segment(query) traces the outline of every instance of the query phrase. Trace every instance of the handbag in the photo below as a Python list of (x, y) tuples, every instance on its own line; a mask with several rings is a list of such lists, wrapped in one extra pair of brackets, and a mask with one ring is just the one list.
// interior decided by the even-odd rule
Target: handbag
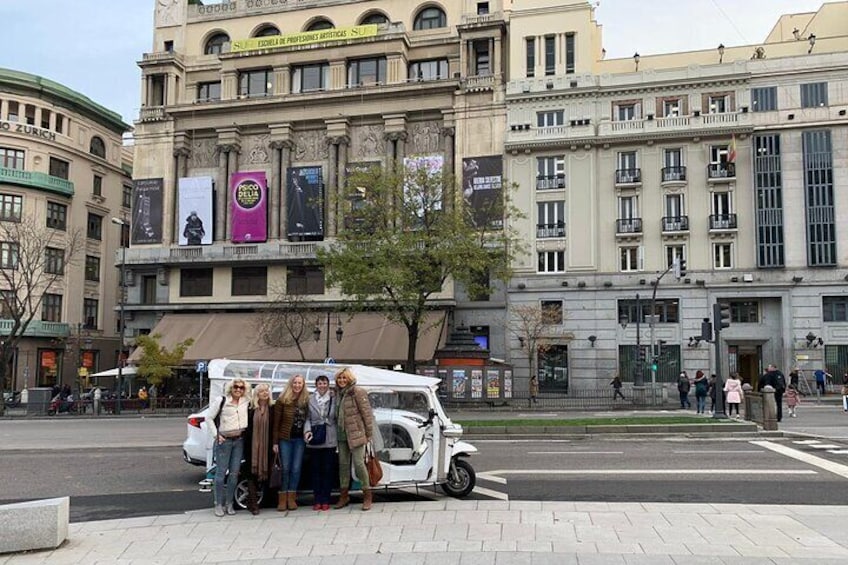
[(275, 454), (274, 460), (268, 482), (268, 487), (272, 490), (279, 489), (282, 485), (282, 467), (280, 458), (279, 454)]
[(369, 483), (371, 487), (378, 486), (383, 476), (383, 471), (379, 459), (375, 456), (373, 444), (369, 442), (366, 446), (365, 455), (365, 462), (369, 477)]
[(326, 424), (316, 424), (311, 427), (312, 436), (310, 440), (310, 445), (323, 445), (326, 441)]

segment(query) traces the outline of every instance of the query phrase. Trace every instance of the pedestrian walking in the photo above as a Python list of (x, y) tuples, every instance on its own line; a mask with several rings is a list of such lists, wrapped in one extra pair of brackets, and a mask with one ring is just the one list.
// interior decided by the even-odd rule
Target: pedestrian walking
[(848, 372), (845, 372), (843, 376), (842, 383), (842, 391), (841, 391), (843, 398), (843, 411), (848, 413)]
[(724, 385), (724, 391), (726, 394), (727, 416), (732, 417), (735, 408), (736, 414), (736, 419), (740, 418), (739, 406), (743, 398), (743, 392), (742, 385), (737, 373), (733, 372)]
[(233, 503), (244, 447), (244, 433), (248, 425), (249, 388), (243, 379), (235, 379), (226, 384), (223, 396), (210, 402), (206, 421), (210, 436), (214, 440), (215, 459), (217, 463), (214, 480), (215, 490), (215, 516), (234, 515)]
[(790, 384), (787, 388), (785, 395), (787, 405), (790, 417), (797, 417), (797, 407), (801, 402), (800, 393), (795, 385)]
[(620, 396), (622, 400), (626, 400), (622, 392), (621, 391), (623, 384), (619, 375), (617, 373), (609, 384), (614, 388), (614, 393), (613, 400)]
[(314, 499), (313, 510), (318, 511), (327, 511), (330, 507), (330, 496), (336, 471), (337, 430), (335, 409), (337, 402), (334, 397), (334, 393), (329, 389), (329, 378), (325, 375), (319, 375), (315, 381), (316, 390), (310, 395), (309, 404), (309, 416), (306, 421), (304, 429), (304, 437), (307, 443), (311, 464), (311, 481), (313, 488)]
[(261, 383), (254, 389), (248, 412), (248, 424), (245, 435), (244, 460), (242, 466), (242, 472), (247, 479), (248, 492), (247, 497), (247, 509), (254, 515), (259, 515), (258, 493), (269, 480), (271, 463), (274, 457), (273, 452), (273, 422), (270, 384)]
[(538, 379), (536, 375), (532, 375), (529, 382), (529, 406), (538, 402), (537, 397), (539, 392), (539, 388)]
[(146, 409), (148, 406), (148, 402), (149, 396), (146, 388), (143, 385), (138, 392), (138, 396), (140, 403), (142, 409)]
[(302, 463), (305, 447), (304, 428), (308, 413), (309, 394), (302, 375), (294, 375), (288, 382), (284, 391), (278, 398), (274, 406), (273, 425), (273, 449), (275, 454), (279, 454), (282, 468), (282, 482), (278, 496), (278, 511), (297, 510), (296, 498), (302, 467)]
[(709, 388), (709, 384), (707, 376), (700, 370), (698, 370), (694, 381), (696, 398), (696, 410), (698, 414), (705, 414), (706, 400)]
[(774, 390), (774, 396), (776, 404), (776, 418), (779, 423), (782, 419), (782, 415), (783, 395), (786, 389), (786, 382), (785, 377), (781, 371), (780, 372), (774, 363), (768, 365), (766, 372), (758, 383), (758, 391), (762, 391), (765, 386), (771, 386)]
[(800, 368), (796, 366), (792, 370), (789, 375), (790, 379), (789, 380), (789, 384), (795, 386), (797, 390), (800, 385), (800, 380), (801, 372)]
[(685, 371), (681, 371), (677, 385), (681, 407), (681, 409), (690, 408), (691, 404), (689, 400), (689, 393), (691, 388), (691, 384), (688, 375)]
[(831, 375), (822, 369), (817, 369), (814, 373), (815, 377), (816, 385), (818, 391), (822, 396), (826, 395), (826, 384), (828, 378), (832, 379)]
[(340, 498), (335, 506), (337, 510), (349, 505), (349, 492), (352, 464), (361, 483), (364, 496), (362, 510), (369, 511), (373, 503), (373, 495), (369, 482), (365, 459), (366, 445), (372, 441), (374, 430), (374, 418), (366, 391), (357, 386), (355, 375), (348, 367), (335, 374), (336, 396), (338, 400), (337, 416), (337, 427), (339, 466)]

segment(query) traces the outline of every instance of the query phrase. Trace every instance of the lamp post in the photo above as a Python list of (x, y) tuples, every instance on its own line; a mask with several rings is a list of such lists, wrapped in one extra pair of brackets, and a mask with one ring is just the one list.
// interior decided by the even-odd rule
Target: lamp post
[[(325, 363), (330, 357), (330, 320), (331, 314), (328, 310), (326, 321), (325, 352)], [(335, 333), (337, 342), (341, 343), (344, 332), (340, 319), (337, 315), (337, 321), (338, 325)], [(320, 339), (322, 331), (320, 327), (317, 324), (313, 331), (313, 337), (317, 343)]]
[(125, 330), (124, 326), (125, 322), (125, 311), (126, 275), (126, 247), (124, 239), (125, 228), (129, 225), (125, 220), (113, 217), (110, 221), (120, 227), (121, 262), (120, 269), (120, 284), (119, 317), (120, 339), (120, 349), (118, 362), (117, 389), (117, 395), (115, 407), (115, 414), (121, 414), (121, 398), (123, 387), (123, 368), (125, 361), (124, 357), (125, 347)]

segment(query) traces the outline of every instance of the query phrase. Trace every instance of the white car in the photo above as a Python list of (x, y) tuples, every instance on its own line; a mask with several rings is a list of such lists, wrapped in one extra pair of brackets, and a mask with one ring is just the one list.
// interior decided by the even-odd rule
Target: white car
[(206, 466), (207, 462), (207, 456), (208, 434), (206, 422), (206, 416), (208, 409), (208, 404), (198, 412), (192, 414), (187, 417), (187, 437), (183, 444), (183, 458), (188, 463), (199, 466)]

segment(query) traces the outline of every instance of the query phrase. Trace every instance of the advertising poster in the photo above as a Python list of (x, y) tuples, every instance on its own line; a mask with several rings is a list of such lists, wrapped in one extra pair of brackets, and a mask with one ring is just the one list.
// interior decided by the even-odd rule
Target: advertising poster
[(437, 369), (437, 376), (440, 380), (439, 385), (439, 390), (438, 394), (441, 399), (448, 399), (448, 390), (449, 386), (448, 377), (448, 373), (446, 369)]
[(456, 399), (464, 399), (466, 396), (466, 385), (467, 377), (464, 369), (454, 369), (452, 372), (452, 396)]
[(322, 167), (292, 167), (287, 169), (287, 236), (294, 237), (323, 236), (323, 219), (324, 215), (323, 198), (324, 189)]
[(178, 179), (178, 212), (180, 220), (180, 232), (178, 238), (179, 245), (211, 245), (213, 240), (213, 179), (209, 177), (187, 177)]
[(499, 398), (500, 394), (500, 373), (497, 369), (491, 370), (487, 370), (487, 398)]
[(503, 170), (503, 161), (501, 156), (483, 156), (483, 157), (463, 158), (463, 172), (462, 176), (463, 196), (473, 210), (475, 220), (479, 226), (488, 223), (491, 228), (499, 229), (503, 228), (502, 208), (500, 204), (502, 198)]
[[(404, 158), (404, 167), (406, 175), (404, 186), (404, 197), (406, 204), (415, 208), (417, 217), (422, 217), (425, 209), (432, 210), (441, 210), (442, 205), (441, 182), (441, 175), (444, 163), (444, 157), (440, 154), (433, 155), (421, 155)], [(438, 180), (438, 182), (429, 181), (426, 185), (421, 181), (424, 174), (431, 179)]]
[(503, 389), (503, 394), (504, 398), (513, 398), (513, 383), (512, 370), (504, 370)]
[(162, 242), (163, 207), (163, 198), (164, 180), (160, 178), (153, 178), (149, 179), (137, 179), (133, 181), (131, 244), (150, 244)]
[(483, 374), (481, 369), (473, 369), (471, 372), (471, 398), (482, 398), (483, 384)]
[(267, 185), (265, 172), (238, 172), (232, 174), (230, 178), (232, 230), (232, 241), (236, 243), (263, 242), (267, 240)]

